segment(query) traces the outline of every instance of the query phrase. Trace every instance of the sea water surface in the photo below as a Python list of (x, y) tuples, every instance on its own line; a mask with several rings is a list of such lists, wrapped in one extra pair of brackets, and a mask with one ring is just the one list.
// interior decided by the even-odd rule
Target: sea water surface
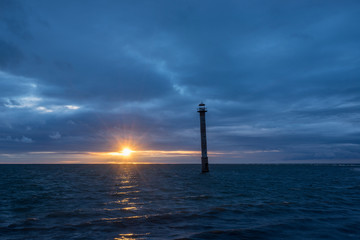
[(13, 239), (360, 239), (360, 165), (211, 165), (209, 174), (200, 174), (200, 165), (0, 165), (0, 239), (8, 240)]

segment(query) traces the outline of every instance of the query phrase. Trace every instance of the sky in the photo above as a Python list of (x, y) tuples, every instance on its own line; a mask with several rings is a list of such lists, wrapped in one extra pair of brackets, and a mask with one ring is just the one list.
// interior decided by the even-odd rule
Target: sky
[[(0, 0), (0, 163), (200, 163), (200, 135), (197, 105), (203, 101), (209, 110), (206, 114), (209, 163), (360, 163), (360, 1), (303, 0), (199, 1), (174, 0), (170, 1), (123, 0), (119, 1), (62, 0), (58, 1), (36, 0), (28, 1)], [(122, 156), (121, 151), (125, 146), (133, 150), (131, 156)]]

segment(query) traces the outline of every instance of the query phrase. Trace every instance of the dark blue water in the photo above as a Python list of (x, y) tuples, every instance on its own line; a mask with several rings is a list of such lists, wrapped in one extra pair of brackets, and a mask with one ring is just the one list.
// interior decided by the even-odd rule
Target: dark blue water
[(199, 175), (200, 165), (0, 165), (0, 239), (360, 239), (360, 165), (211, 165), (211, 173)]

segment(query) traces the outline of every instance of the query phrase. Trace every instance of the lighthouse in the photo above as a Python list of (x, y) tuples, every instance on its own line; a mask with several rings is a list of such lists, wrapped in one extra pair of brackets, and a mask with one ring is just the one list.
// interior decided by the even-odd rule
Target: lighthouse
[(201, 155), (202, 169), (202, 173), (209, 172), (208, 161), (207, 152), (207, 148), (206, 129), (206, 125), (205, 114), (207, 111), (207, 110), (204, 103), (200, 103), (198, 107), (198, 111), (196, 111), (200, 113), (200, 124), (201, 142)]

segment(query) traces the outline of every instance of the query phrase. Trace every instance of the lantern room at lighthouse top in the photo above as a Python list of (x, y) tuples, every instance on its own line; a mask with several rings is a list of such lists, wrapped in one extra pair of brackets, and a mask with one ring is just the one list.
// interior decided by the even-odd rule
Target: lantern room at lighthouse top
[(198, 112), (207, 112), (207, 110), (204, 103), (201, 102), (199, 105), (198, 110)]

